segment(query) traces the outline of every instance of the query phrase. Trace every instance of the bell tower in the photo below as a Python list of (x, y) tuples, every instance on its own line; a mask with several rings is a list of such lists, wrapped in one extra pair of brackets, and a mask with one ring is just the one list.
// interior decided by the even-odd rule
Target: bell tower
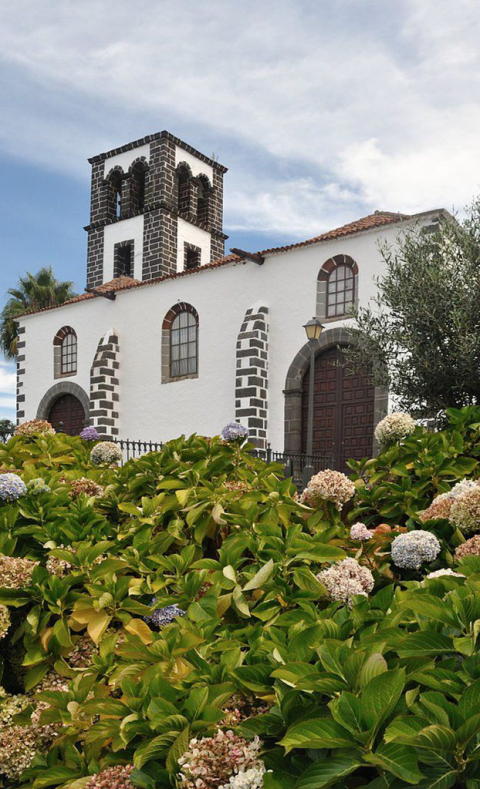
[(223, 232), (223, 177), (227, 169), (166, 131), (162, 131), (89, 159), (92, 168), (90, 224), (84, 228), (88, 234), (87, 271), (87, 288), (96, 287), (123, 274), (144, 281), (198, 267), (223, 257), (226, 236)]

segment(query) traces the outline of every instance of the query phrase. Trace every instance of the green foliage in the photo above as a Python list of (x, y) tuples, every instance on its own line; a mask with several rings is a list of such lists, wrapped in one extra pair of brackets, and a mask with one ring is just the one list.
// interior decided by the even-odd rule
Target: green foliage
[(471, 206), (466, 220), (459, 222), (450, 217), (442, 217), (437, 232), (433, 233), (416, 228), (399, 237), (395, 247), (384, 246), (381, 250), (386, 266), (386, 274), (378, 280), (378, 295), (373, 306), (357, 309), (357, 327), (352, 330), (352, 338), (356, 340), (356, 349), (348, 355), (357, 363), (367, 363), (373, 370), (375, 383), (387, 386), (399, 399), (400, 409), (433, 416), (440, 410), (480, 403), (480, 372), (478, 362), (480, 347), (478, 304), (480, 289), (478, 270), (480, 258), (480, 202), (478, 198)]
[[(462, 539), (445, 520), (427, 524), (442, 542), (442, 554), (423, 571), (402, 571), (391, 563), (391, 527), (423, 528), (418, 513), (462, 478), (478, 476), (480, 408), (449, 411), (450, 424), (442, 434), (420, 429), (373, 460), (352, 464), (358, 493), (351, 509), (342, 515), (326, 506), (314, 511), (298, 502), (294, 485), (283, 477), (282, 467), (253, 458), (249, 446), (193, 436), (170, 442), (164, 449), (118, 468), (91, 467), (87, 442), (65, 436), (13, 438), (0, 451), (0, 470), (16, 470), (26, 482), (42, 476), (51, 492), (28, 493), (16, 502), (0, 504), (0, 553), (8, 557), (34, 560), (37, 564), (24, 583), (0, 588), (0, 604), (9, 608), (12, 624), (0, 647), (5, 669), (3, 683), (8, 692), (26, 693), (34, 706), (41, 702), (41, 724), (55, 729), (49, 746), (42, 746), (22, 778), (22, 786), (84, 789), (91, 775), (115, 764), (134, 764), (133, 783), (142, 789), (180, 788), (178, 761), (193, 738), (213, 737), (218, 727), (261, 741), (265, 789), (370, 788), (476, 788), (480, 783), (478, 752), (480, 741), (480, 557), (468, 556), (455, 565), (460, 575), (425, 579), (430, 570), (452, 564), (454, 545)], [(376, 587), (369, 597), (356, 595), (351, 606), (332, 601), (317, 577), (319, 570), (350, 556), (372, 570)], [(72, 496), (71, 482), (88, 476), (105, 489), (102, 497)], [(384, 524), (363, 544), (349, 538), (349, 523), (360, 519), (372, 528)], [(186, 614), (156, 628), (152, 610), (176, 605)], [(28, 710), (16, 722), (28, 728)]]
[(17, 352), (18, 326), (15, 319), (19, 316), (29, 311), (59, 305), (76, 295), (72, 288), (73, 282), (61, 282), (55, 278), (51, 267), (43, 267), (34, 275), (27, 273), (24, 277), (20, 277), (17, 286), (8, 290), (9, 298), (2, 311), (0, 321), (0, 341), (1, 349), (6, 358), (14, 358)]

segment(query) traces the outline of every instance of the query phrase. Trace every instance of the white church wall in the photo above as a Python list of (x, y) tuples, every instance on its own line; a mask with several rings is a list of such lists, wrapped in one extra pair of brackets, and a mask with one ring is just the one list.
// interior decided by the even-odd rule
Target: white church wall
[(208, 164), (200, 159), (199, 159), (179, 146), (176, 146), (175, 155), (175, 166), (182, 162), (186, 162), (190, 167), (192, 171), (192, 175), (195, 177), (202, 174), (206, 175), (212, 184), (213, 182), (213, 168)]
[[(394, 243), (399, 227), (395, 226), (296, 249), (268, 257), (262, 266), (250, 261), (203, 271), (118, 293), (115, 301), (97, 298), (24, 318), (26, 346), (25, 419), (33, 418), (41, 398), (53, 383), (53, 337), (60, 327), (71, 324), (78, 336), (78, 374), (70, 379), (88, 391), (90, 369), (100, 337), (112, 326), (119, 335), (120, 380), (119, 425), (120, 437), (147, 440), (170, 439), (182, 433), (216, 434), (235, 415), (235, 348), (246, 310), (260, 300), (269, 305), (269, 330), (268, 439), (275, 450), (282, 450), (284, 438), (284, 387), (289, 366), (305, 342), (303, 324), (315, 314), (317, 276), (324, 262), (335, 254), (348, 254), (359, 264), (359, 301), (365, 305), (375, 293), (374, 277), (382, 274), (384, 267), (378, 247), (380, 238)], [(161, 384), (161, 336), (163, 319), (170, 308), (178, 302), (190, 303), (199, 313), (199, 378)], [(346, 323), (341, 320), (327, 325), (327, 329)]]
[(210, 248), (211, 238), (210, 233), (178, 217), (177, 224), (177, 271), (184, 271), (184, 243), (191, 244), (201, 249), (201, 264), (203, 265), (210, 262)]
[(140, 215), (104, 226), (104, 256), (103, 281), (108, 282), (114, 278), (114, 246), (121, 241), (134, 240), (134, 263), (133, 276), (141, 281), (142, 277), (143, 243), (144, 227), (144, 214)]
[(104, 168), (104, 177), (109, 173), (111, 169), (117, 166), (121, 167), (125, 173), (127, 172), (132, 162), (140, 157), (145, 157), (148, 163), (150, 156), (150, 145), (146, 144), (112, 156), (105, 159)]

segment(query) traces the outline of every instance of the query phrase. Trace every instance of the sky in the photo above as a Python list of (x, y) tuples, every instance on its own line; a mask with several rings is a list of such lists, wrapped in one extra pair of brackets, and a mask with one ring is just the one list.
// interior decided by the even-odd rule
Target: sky
[[(475, 0), (357, 0), (49, 0), (0, 0), (0, 238), (0, 292), (3, 296), (21, 274), (51, 264), (58, 278), (73, 280), (78, 293), (84, 289), (90, 172), (87, 158), (164, 128), (229, 167), (225, 182), (225, 230), (230, 237), (226, 244), (254, 251), (307, 238), (377, 210), (413, 212), (442, 207), (460, 212), (480, 190), (480, 4)], [(0, 360), (0, 418), (14, 414), (14, 378), (11, 365)]]

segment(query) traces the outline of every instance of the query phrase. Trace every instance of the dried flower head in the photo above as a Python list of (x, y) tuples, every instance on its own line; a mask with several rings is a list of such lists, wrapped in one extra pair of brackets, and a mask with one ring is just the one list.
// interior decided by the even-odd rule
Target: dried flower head
[(37, 419), (27, 421), (17, 426), (14, 435), (17, 436), (23, 436), (28, 437), (36, 435), (55, 435), (56, 431), (48, 421)]
[[(144, 617), (145, 622), (150, 625), (159, 629), (172, 622), (178, 617), (182, 617), (186, 615), (186, 612), (181, 609), (175, 604), (161, 608), (152, 610), (151, 614)], [(158, 598), (152, 598), (151, 603), (152, 608), (156, 603)]]
[(10, 614), (8, 608), (4, 605), (0, 604), (0, 639), (2, 639), (6, 636), (11, 624)]
[(353, 524), (350, 530), (350, 538), (354, 540), (362, 541), (366, 541), (370, 539), (374, 536), (374, 532), (370, 530), (362, 523), (358, 522), (358, 523)]
[(480, 486), (476, 485), (474, 487), (467, 490), (457, 497), (452, 505), (450, 512), (450, 522), (464, 533), (474, 532), (480, 530)]
[(441, 518), (449, 520), (451, 508), (455, 500), (452, 496), (441, 494), (441, 496), (437, 497), (428, 508), (421, 513), (420, 518), (422, 522)]
[(85, 789), (135, 789), (131, 781), (130, 777), (133, 770), (133, 765), (119, 765), (117, 766), (109, 767), (92, 776), (85, 786)]
[(80, 438), (91, 441), (100, 439), (100, 436), (94, 426), (85, 426), (80, 433)]
[(78, 497), (83, 494), (89, 497), (101, 497), (104, 493), (104, 487), (96, 483), (95, 481), (85, 477), (70, 481), (71, 488), (68, 496), (73, 499)]
[(416, 426), (415, 422), (410, 415), (402, 412), (395, 412), (387, 416), (378, 423), (375, 430), (375, 436), (377, 440), (382, 446), (386, 446), (397, 441), (404, 439), (413, 432)]
[(230, 422), (222, 429), (221, 433), (221, 437), (224, 441), (231, 442), (241, 439), (241, 440), (245, 440), (248, 436), (248, 429), (239, 423), (235, 422)]
[(30, 584), (32, 574), (37, 564), (38, 563), (27, 558), (4, 556), (0, 555), (0, 585), (7, 588), (21, 588)]
[(229, 705), (225, 710), (225, 714), (219, 725), (220, 727), (229, 729), (236, 726), (252, 717), (267, 713), (271, 707), (263, 701), (253, 697), (241, 696), (235, 693), (230, 700)]
[(31, 726), (25, 726), (13, 725), (0, 730), (0, 773), (10, 779), (16, 782), (21, 776), (24, 771), (29, 767), (33, 760), (39, 747), (39, 733), (37, 727)]
[(65, 659), (70, 666), (75, 669), (84, 669), (89, 668), (92, 664), (93, 657), (99, 654), (99, 650), (88, 634), (83, 634), (76, 642), (73, 648)]
[(465, 557), (470, 555), (475, 556), (480, 556), (480, 535), (475, 535), (467, 540), (456, 548), (455, 553), (455, 559), (458, 560)]
[[(70, 562), (67, 560), (50, 555), (46, 561), (46, 568), (50, 575), (54, 575), (58, 577), (66, 577), (76, 565), (74, 561)], [(73, 549), (69, 549), (73, 561), (75, 556)], [(65, 549), (63, 545), (59, 545), (58, 548)]]
[(27, 484), (27, 489), (30, 494), (36, 496), (45, 493), (50, 493), (51, 489), (42, 478), (36, 478), (31, 480)]
[(11, 502), (15, 501), (26, 494), (27, 488), (22, 479), (17, 475), (13, 473), (5, 473), (0, 476), (0, 500)]
[(341, 472), (328, 469), (318, 473), (311, 478), (300, 499), (301, 503), (306, 504), (311, 507), (316, 507), (323, 501), (329, 501), (334, 503), (336, 508), (340, 511), (345, 503), (351, 499), (355, 493), (355, 485), (346, 475)]
[(399, 567), (409, 569), (419, 569), (424, 562), (433, 562), (439, 553), (441, 546), (436, 536), (428, 531), (415, 530), (398, 535), (393, 541), (391, 547), (391, 554), (393, 562)]
[(441, 577), (455, 577), (464, 578), (464, 575), (456, 572), (449, 568), (445, 568), (429, 573), (426, 577), (426, 579), (433, 579)]
[(190, 740), (188, 749), (180, 758), (178, 763), (181, 769), (179, 776), (181, 789), (218, 789), (229, 782), (231, 777), (253, 768), (262, 768), (262, 762), (257, 758), (262, 744), (257, 736), (250, 742), (230, 731), (218, 731), (216, 736)]
[(122, 451), (119, 445), (113, 442), (107, 441), (102, 441), (93, 447), (90, 454), (90, 459), (93, 465), (100, 465), (105, 464), (109, 465), (121, 463), (123, 456)]
[(328, 593), (333, 600), (342, 602), (351, 605), (353, 597), (359, 594), (365, 596), (374, 589), (374, 579), (371, 571), (367, 568), (362, 566), (354, 558), (347, 558), (316, 574), (317, 578), (325, 587)]

